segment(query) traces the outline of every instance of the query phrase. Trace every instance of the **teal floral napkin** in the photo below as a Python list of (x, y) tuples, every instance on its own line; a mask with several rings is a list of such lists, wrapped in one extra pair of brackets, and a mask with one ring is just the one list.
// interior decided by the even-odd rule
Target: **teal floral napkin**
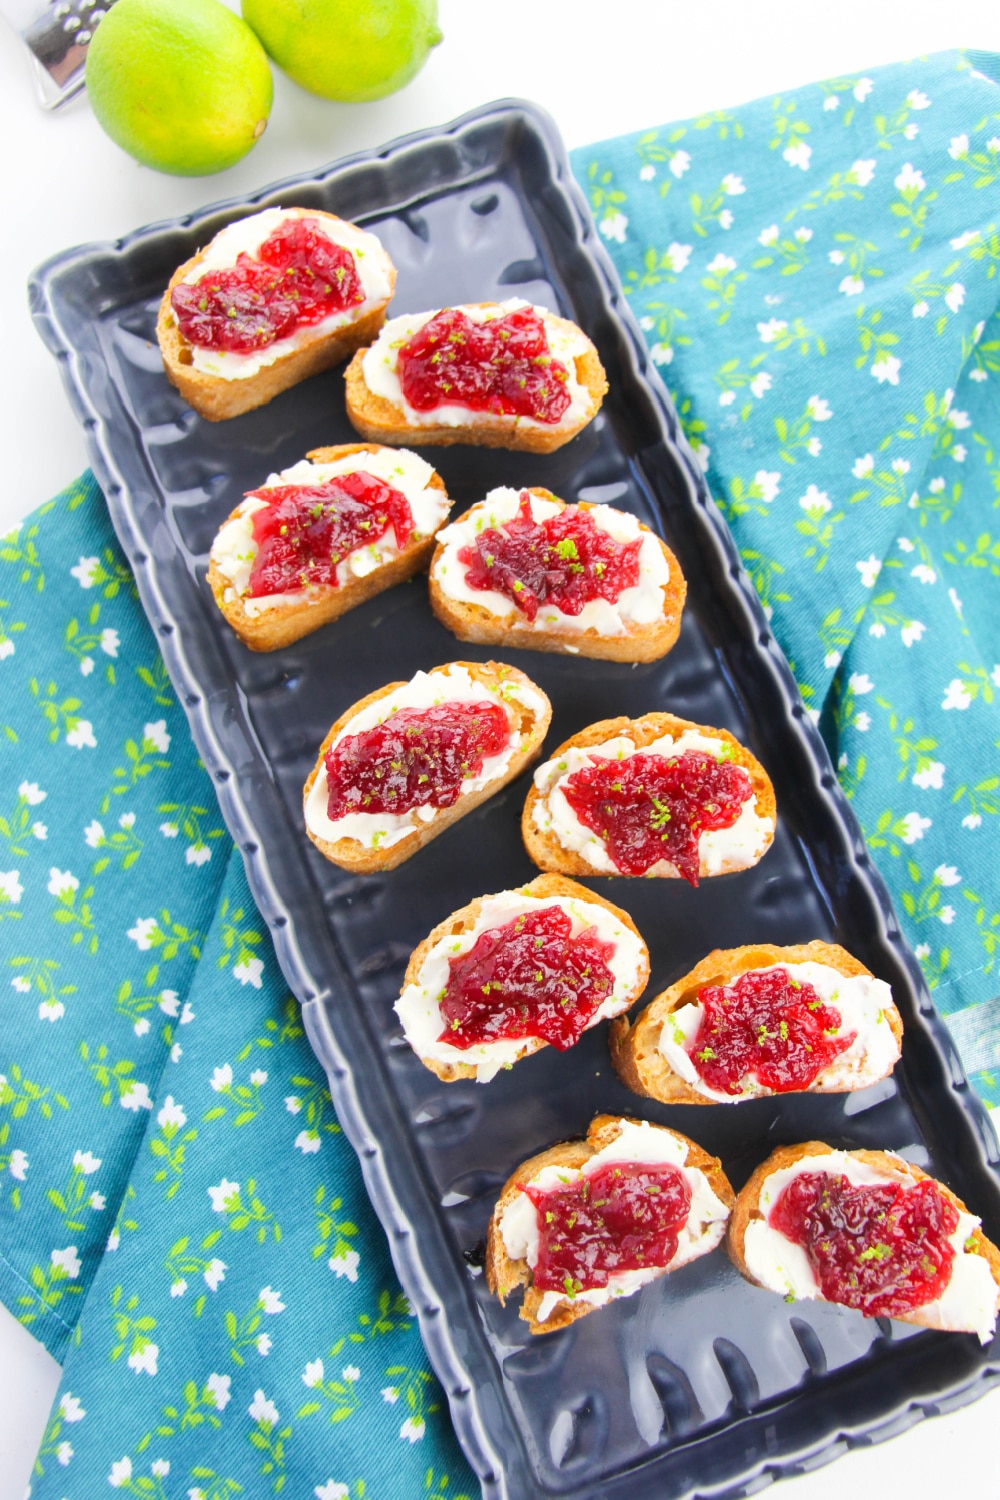
[(467, 1500), (479, 1489), (455, 1443), (442, 1398), (364, 1191), (357, 1160), (337, 1125), (321, 1069), (313, 1056), (188, 733), (94, 480), (89, 474), (0, 542), (0, 745), (5, 767), (0, 842), (0, 1298), (65, 1367), (34, 1471), (33, 1496), (86, 1500), (111, 1488), (149, 1500), (225, 1500), (285, 1493), (297, 1500), (379, 1500), (392, 1495)]
[[(93, 478), (88, 475), (0, 542), (0, 982), (0, 1298), (65, 1366), (31, 1486), (35, 1500), (86, 1500), (111, 1488), (155, 1500), (216, 1500), (284, 1493), (298, 1500), (470, 1499), (477, 1484), (453, 1443), (445, 1409), (347, 1146), (175, 700)], [(651, 349), (862, 822), (874, 855), (981, 1096), (1000, 1105), (999, 888), (992, 852), (1000, 807), (1000, 533), (999, 312), (1000, 59), (956, 52), (838, 80), (576, 152), (573, 162)]]
[(673, 395), (681, 421), (828, 747), (940, 1010), (947, 1016), (975, 1087), (990, 1104), (1000, 1104), (1000, 902), (996, 855), (1000, 790), (1000, 99), (1000, 56), (954, 52), (819, 83), (744, 106), (577, 150), (571, 158), (657, 366)]

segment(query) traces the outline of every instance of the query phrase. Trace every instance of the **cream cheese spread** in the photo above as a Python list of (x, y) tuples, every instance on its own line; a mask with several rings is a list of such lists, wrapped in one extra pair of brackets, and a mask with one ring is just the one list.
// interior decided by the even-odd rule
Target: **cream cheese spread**
[(419, 1056), (439, 1063), (474, 1066), (477, 1081), (484, 1084), (523, 1055), (530, 1043), (528, 1039), (499, 1040), (464, 1049), (438, 1040), (445, 1025), (438, 1000), (448, 984), (450, 959), (470, 951), (482, 933), (512, 921), (523, 913), (557, 906), (572, 918), (572, 938), (593, 927), (601, 942), (614, 944), (614, 952), (606, 961), (614, 979), (614, 988), (585, 1029), (626, 1010), (636, 996), (640, 974), (647, 968), (642, 943), (618, 916), (599, 903), (563, 896), (538, 896), (525, 892), (509, 891), (483, 899), (482, 909), (473, 927), (467, 932), (449, 934), (436, 942), (422, 963), (415, 982), (406, 986), (395, 1006), (409, 1044)]
[[(665, 589), (671, 574), (662, 548), (654, 535), (642, 529), (636, 517), (603, 504), (586, 508), (593, 523), (618, 542), (627, 543), (641, 538), (638, 585), (623, 590), (616, 602), (603, 599), (588, 600), (579, 614), (571, 616), (552, 604), (541, 604), (534, 621), (528, 621), (510, 598), (498, 591), (471, 588), (466, 581), (466, 568), (457, 555), (484, 530), (499, 528), (518, 514), (524, 491), (503, 487), (495, 489), (463, 516), (442, 530), (438, 539), (442, 546), (432, 566), (432, 577), (444, 595), (454, 601), (478, 606), (499, 617), (512, 617), (518, 628), (542, 632), (563, 631), (582, 632), (592, 628), (603, 636), (624, 635), (630, 626), (647, 626), (662, 619)], [(563, 509), (551, 501), (528, 494), (531, 518), (539, 525)]]
[[(859, 1090), (887, 1075), (899, 1057), (900, 1049), (888, 1019), (887, 1008), (891, 1001), (891, 990), (885, 982), (867, 975), (845, 976), (829, 965), (808, 961), (800, 963), (782, 963), (753, 969), (753, 973), (765, 973), (782, 968), (796, 983), (812, 985), (821, 1000), (837, 1009), (842, 1019), (835, 1036), (856, 1032), (855, 1041), (818, 1076), (813, 1088), (828, 1091)], [(700, 1027), (705, 1008), (695, 1000), (676, 1009), (665, 1019), (657, 1047), (675, 1072), (693, 1089), (717, 1103), (737, 1104), (744, 1099), (767, 1096), (775, 1092), (749, 1075), (744, 1076), (741, 1093), (731, 1094), (711, 1088), (701, 1077), (687, 1052)]]
[[(429, 484), (435, 470), (423, 459), (410, 451), (382, 449), (374, 453), (354, 453), (329, 463), (315, 463), (305, 459), (282, 472), (270, 475), (262, 489), (271, 489), (289, 485), (319, 485), (336, 476), (357, 472), (369, 473), (403, 494), (410, 506), (415, 532), (409, 545), (432, 534), (446, 517), (451, 504), (444, 492)], [(313, 587), (288, 593), (249, 597), (246, 593), (257, 548), (253, 535), (252, 515), (268, 503), (260, 498), (246, 498), (234, 516), (220, 530), (211, 549), (211, 560), (230, 583), (224, 595), (226, 603), (241, 597), (245, 614), (252, 619), (284, 603), (315, 604), (328, 591)], [(337, 565), (338, 587), (365, 575), (399, 555), (392, 526), (374, 543), (354, 550)]]
[(358, 322), (390, 297), (393, 284), (393, 265), (376, 236), (346, 221), (329, 218), (314, 210), (271, 208), (238, 220), (221, 231), (207, 246), (201, 260), (181, 280), (194, 285), (206, 275), (233, 267), (241, 253), (253, 257), (263, 243), (281, 224), (290, 219), (313, 218), (320, 232), (333, 242), (353, 253), (364, 299), (361, 303), (337, 312), (319, 322), (301, 328), (252, 355), (191, 344), (192, 368), (218, 379), (231, 380), (250, 378), (308, 342), (323, 338), (350, 323)]
[[(455, 663), (429, 673), (419, 672), (407, 683), (366, 706), (350, 719), (329, 747), (384, 722), (396, 708), (425, 708), (447, 701), (478, 703), (491, 700), (505, 704), (516, 703), (537, 718), (545, 714), (546, 704), (541, 695), (526, 683), (511, 678), (491, 688), (473, 680), (466, 668)], [(351, 812), (334, 821), (327, 816), (329, 793), (325, 762), (321, 762), (315, 781), (305, 801), (305, 822), (313, 835), (330, 843), (349, 837), (368, 849), (384, 850), (448, 811), (424, 805), (404, 814)], [(485, 758), (480, 773), (461, 782), (461, 798), (476, 793), (502, 777), (524, 742), (520, 732), (512, 731), (508, 744), (500, 754)]]
[[(564, 848), (579, 854), (597, 873), (620, 874), (602, 839), (579, 820), (567, 801), (563, 789), (568, 778), (577, 771), (606, 760), (624, 760), (635, 754), (677, 756), (689, 750), (701, 750), (719, 760), (727, 758), (728, 743), (686, 728), (678, 737), (667, 734), (641, 748), (626, 736), (618, 736), (596, 747), (573, 747), (536, 769), (533, 782), (539, 794), (533, 809), (533, 823), (542, 831), (552, 833)], [(756, 794), (752, 792), (731, 828), (701, 832), (698, 842), (700, 874), (706, 876), (743, 869), (753, 865), (770, 843), (774, 828), (773, 820), (756, 813)], [(652, 866), (646, 875), (678, 875), (675, 865), (662, 859)]]
[[(611, 1273), (607, 1286), (582, 1290), (571, 1297), (556, 1291), (544, 1291), (536, 1317), (538, 1322), (545, 1322), (560, 1304), (575, 1305), (582, 1302), (598, 1308), (619, 1297), (630, 1295), (667, 1270), (672, 1271), (715, 1248), (724, 1236), (730, 1212), (713, 1190), (702, 1169), (687, 1166), (688, 1145), (671, 1132), (648, 1123), (623, 1120), (619, 1121), (620, 1133), (615, 1140), (591, 1157), (580, 1169), (552, 1165), (544, 1168), (525, 1185), (548, 1190), (589, 1176), (606, 1164), (617, 1162), (669, 1164), (682, 1170), (691, 1190), (691, 1207), (674, 1256), (667, 1267)], [(538, 1261), (539, 1245), (537, 1210), (526, 1194), (521, 1191), (501, 1216), (499, 1228), (507, 1254), (514, 1260), (524, 1259), (532, 1270)]]
[[(428, 426), (511, 426), (511, 416), (475, 411), (461, 405), (444, 403), (429, 411), (417, 411), (404, 399), (398, 373), (398, 350), (442, 309), (402, 315), (385, 322), (376, 342), (364, 353), (362, 368), (368, 390), (397, 407), (407, 425)], [(543, 319), (550, 352), (567, 370), (566, 389), (570, 396), (570, 403), (558, 423), (547, 423), (525, 416), (517, 418), (517, 426), (555, 432), (577, 426), (592, 415), (593, 401), (589, 392), (577, 379), (575, 360), (591, 346), (585, 336), (576, 326), (557, 319), (544, 308), (534, 307), (534, 311)], [(502, 303), (483, 306), (463, 305), (458, 308), (474, 323), (487, 323), (531, 304), (515, 297)]]
[[(751, 1275), (767, 1289), (795, 1299), (823, 1299), (805, 1249), (789, 1240), (765, 1221), (784, 1188), (798, 1175), (821, 1172), (844, 1176), (855, 1186), (877, 1185), (898, 1180), (843, 1151), (832, 1151), (828, 1154), (805, 1157), (788, 1167), (770, 1174), (765, 1180), (759, 1198), (760, 1219), (751, 1220), (745, 1234), (744, 1257)], [(967, 1213), (960, 1213), (958, 1227), (948, 1240), (956, 1252), (951, 1277), (942, 1296), (916, 1310), (933, 1327), (953, 1331), (974, 1331), (983, 1343), (988, 1342), (995, 1330), (1000, 1293), (986, 1258), (964, 1248), (971, 1234), (980, 1227), (981, 1220)]]

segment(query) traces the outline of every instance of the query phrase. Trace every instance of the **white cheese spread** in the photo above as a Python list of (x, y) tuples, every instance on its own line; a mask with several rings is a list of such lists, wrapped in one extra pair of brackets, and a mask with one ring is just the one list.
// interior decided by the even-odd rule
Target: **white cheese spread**
[(446, 935), (433, 946), (421, 966), (415, 982), (406, 986), (395, 1006), (409, 1044), (420, 1057), (445, 1064), (459, 1064), (476, 1067), (476, 1081), (485, 1083), (521, 1057), (529, 1045), (528, 1039), (499, 1040), (464, 1049), (438, 1040), (446, 1025), (438, 1002), (449, 980), (449, 960), (471, 950), (482, 933), (510, 922), (522, 914), (557, 906), (572, 918), (571, 937), (577, 937), (585, 928), (593, 928), (600, 942), (613, 944), (614, 950), (606, 962), (614, 978), (613, 989), (585, 1029), (626, 1010), (635, 998), (640, 975), (647, 967), (642, 943), (620, 918), (601, 904), (563, 896), (537, 896), (526, 892), (508, 891), (484, 899), (482, 909), (473, 927), (467, 932)]
[[(867, 975), (845, 976), (829, 965), (808, 961), (800, 963), (781, 963), (752, 970), (761, 974), (782, 968), (798, 985), (811, 984), (821, 1001), (836, 1008), (842, 1021), (834, 1036), (856, 1033), (854, 1042), (819, 1075), (813, 1087), (835, 1092), (861, 1089), (887, 1075), (901, 1054), (885, 1009), (891, 1002), (891, 990), (885, 982)], [(732, 1095), (712, 1088), (702, 1079), (687, 1052), (699, 1031), (705, 1008), (695, 1000), (676, 1009), (665, 1020), (657, 1047), (675, 1072), (696, 1091), (715, 1102), (733, 1104), (774, 1093), (749, 1073), (743, 1077), (741, 1092)]]
[(241, 253), (253, 258), (265, 240), (287, 219), (312, 218), (323, 236), (353, 253), (364, 301), (332, 314), (318, 323), (305, 326), (259, 351), (245, 354), (191, 344), (192, 368), (222, 380), (248, 379), (308, 342), (323, 338), (350, 323), (357, 322), (390, 297), (393, 284), (393, 265), (376, 236), (342, 220), (335, 220), (313, 210), (271, 208), (239, 220), (223, 229), (206, 248), (201, 260), (181, 280), (186, 284), (196, 284), (205, 275), (234, 267)]
[[(701, 750), (719, 760), (728, 758), (728, 742), (706, 736), (696, 730), (684, 730), (677, 738), (668, 733), (642, 748), (626, 736), (618, 736), (598, 746), (570, 748), (557, 758), (544, 763), (534, 772), (534, 784), (539, 794), (533, 809), (533, 823), (542, 831), (552, 833), (564, 848), (577, 853), (599, 873), (620, 874), (602, 838), (580, 821), (564, 796), (564, 784), (575, 771), (606, 761), (625, 760), (634, 754), (678, 756), (689, 750)], [(755, 863), (770, 844), (774, 828), (773, 820), (756, 813), (756, 793), (751, 793), (734, 824), (727, 829), (703, 831), (698, 840), (700, 875), (707, 876), (743, 869)], [(667, 860), (659, 860), (647, 871), (647, 875), (678, 875), (676, 867)]]
[[(768, 1225), (767, 1217), (787, 1184), (800, 1174), (821, 1172), (844, 1176), (855, 1186), (877, 1185), (898, 1180), (843, 1151), (832, 1151), (828, 1154), (805, 1157), (789, 1167), (770, 1174), (765, 1180), (759, 1198), (760, 1219), (752, 1219), (746, 1230), (744, 1256), (751, 1275), (766, 1288), (792, 1299), (822, 1299), (820, 1288), (805, 1250)], [(1000, 1292), (985, 1257), (964, 1248), (981, 1221), (970, 1214), (960, 1213), (957, 1230), (948, 1238), (956, 1253), (951, 1277), (941, 1297), (917, 1310), (933, 1326), (944, 1330), (976, 1332), (983, 1344), (989, 1341), (995, 1328)]]
[[(459, 427), (473, 423), (478, 426), (510, 426), (511, 416), (474, 411), (462, 405), (442, 403), (430, 411), (416, 411), (403, 397), (398, 371), (398, 350), (442, 310), (437, 310), (402, 315), (385, 322), (376, 342), (363, 355), (363, 374), (368, 389), (397, 408), (407, 424)], [(570, 396), (570, 404), (557, 423), (546, 423), (524, 415), (516, 419), (519, 426), (555, 432), (577, 426), (592, 415), (593, 402), (588, 390), (576, 377), (576, 359), (590, 347), (585, 335), (574, 325), (556, 319), (544, 308), (534, 307), (543, 320), (551, 355), (565, 366), (567, 373), (566, 389)], [(464, 305), (457, 308), (476, 324), (490, 322), (511, 312), (532, 306), (523, 299), (514, 298), (498, 304)]]
[[(620, 1134), (612, 1143), (596, 1153), (579, 1169), (548, 1165), (525, 1185), (550, 1190), (590, 1176), (601, 1167), (614, 1162), (670, 1164), (682, 1170), (691, 1190), (691, 1205), (686, 1223), (681, 1232), (676, 1253), (667, 1267), (611, 1273), (607, 1286), (581, 1290), (572, 1297), (555, 1291), (544, 1291), (536, 1317), (538, 1322), (545, 1322), (560, 1304), (573, 1305), (584, 1302), (593, 1307), (603, 1306), (615, 1298), (630, 1295), (665, 1271), (672, 1271), (715, 1248), (724, 1237), (729, 1213), (700, 1169), (687, 1166), (687, 1143), (671, 1132), (648, 1123), (619, 1120)], [(536, 1207), (522, 1191), (502, 1214), (499, 1227), (507, 1254), (514, 1260), (525, 1259), (532, 1270), (537, 1263), (540, 1242)]]
[[(521, 706), (536, 718), (544, 714), (546, 705), (540, 694), (524, 682), (511, 678), (492, 688), (474, 681), (465, 667), (453, 663), (429, 673), (419, 672), (407, 683), (367, 706), (349, 720), (332, 743), (331, 750), (344, 739), (382, 724), (398, 708), (426, 708), (448, 701), (479, 703), (490, 701)], [(351, 812), (334, 821), (328, 815), (329, 789), (324, 759), (305, 803), (305, 821), (312, 834), (330, 843), (349, 837), (368, 849), (387, 849), (420, 827), (436, 820), (444, 810), (425, 805), (402, 814)], [(497, 755), (485, 758), (479, 775), (462, 780), (460, 797), (469, 796), (504, 776), (524, 737), (513, 729), (507, 746)]]
[[(270, 475), (262, 489), (271, 489), (289, 485), (319, 485), (334, 477), (357, 472), (369, 473), (403, 494), (410, 506), (415, 533), (408, 545), (431, 535), (446, 517), (451, 503), (442, 491), (430, 485), (433, 467), (416, 454), (405, 450), (382, 449), (375, 453), (355, 453), (329, 463), (315, 463), (304, 459), (283, 472)], [(220, 530), (211, 549), (211, 559), (230, 584), (224, 595), (226, 603), (240, 597), (245, 614), (252, 619), (282, 603), (315, 604), (328, 591), (315, 586), (293, 592), (249, 597), (246, 592), (258, 548), (253, 536), (252, 515), (267, 504), (265, 499), (247, 498), (235, 514)], [(392, 526), (375, 543), (355, 549), (337, 565), (337, 583), (340, 587), (358, 577), (362, 577), (399, 555)]]
[[(669, 565), (656, 536), (642, 530), (636, 517), (604, 505), (596, 505), (585, 510), (594, 524), (615, 540), (624, 544), (642, 538), (638, 558), (640, 579), (635, 586), (624, 589), (614, 603), (604, 599), (589, 600), (578, 615), (568, 614), (553, 604), (542, 603), (533, 622), (520, 612), (513, 601), (501, 591), (474, 589), (466, 581), (467, 565), (458, 559), (460, 550), (473, 544), (483, 530), (500, 528), (518, 514), (524, 491), (503, 487), (494, 490), (462, 517), (442, 530), (438, 538), (443, 547), (433, 563), (432, 576), (444, 596), (457, 602), (479, 606), (497, 617), (512, 617), (518, 628), (550, 633), (554, 631), (582, 632), (592, 628), (604, 636), (625, 634), (629, 627), (651, 625), (663, 617), (664, 589), (670, 581)], [(528, 494), (531, 517), (538, 525), (560, 512), (560, 505)]]

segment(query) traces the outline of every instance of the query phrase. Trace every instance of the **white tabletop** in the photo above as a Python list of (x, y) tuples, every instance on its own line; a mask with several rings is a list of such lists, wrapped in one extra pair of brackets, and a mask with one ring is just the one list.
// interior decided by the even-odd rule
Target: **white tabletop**
[[(147, 222), (172, 217), (426, 126), (438, 124), (493, 98), (514, 95), (536, 100), (554, 116), (569, 147), (795, 87), (812, 80), (960, 45), (1000, 51), (1000, 6), (993, 0), (618, 0), (438, 0), (445, 39), (416, 80), (398, 96), (364, 106), (334, 105), (305, 95), (277, 73), (271, 124), (257, 148), (238, 166), (212, 179), (169, 178), (137, 166), (104, 137), (83, 100), (52, 116), (37, 109), (27, 59), (15, 35), (0, 23), (0, 117), (6, 205), (0, 239), (0, 313), (6, 482), (0, 490), (0, 532), (56, 492), (87, 466), (87, 452), (52, 360), (31, 326), (24, 291), (27, 274), (45, 257), (80, 242), (113, 238)], [(1000, 1448), (998, 1395), (993, 1395), (959, 1413), (921, 1424), (900, 1440), (869, 1449), (786, 1485), (781, 1500), (839, 1500), (846, 1485), (861, 1498), (901, 1493), (914, 1500), (950, 1491), (990, 1493)], [(0, 1307), (0, 1500), (21, 1500), (58, 1379), (56, 1363)]]

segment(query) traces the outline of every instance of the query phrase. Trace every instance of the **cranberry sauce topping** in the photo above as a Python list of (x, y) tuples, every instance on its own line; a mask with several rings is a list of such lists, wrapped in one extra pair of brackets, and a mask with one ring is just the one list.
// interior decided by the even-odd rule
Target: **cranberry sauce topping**
[(314, 218), (290, 218), (281, 223), (262, 243), (253, 257), (241, 252), (234, 266), (206, 274), (194, 283), (179, 283), (172, 291), (171, 302), (182, 335), (192, 345), (241, 354), (253, 354), (294, 333), (298, 327), (314, 325), (329, 316), (364, 302), (364, 294), (352, 252), (328, 239)]
[(580, 821), (601, 837), (613, 862), (624, 875), (644, 875), (659, 859), (671, 862), (691, 885), (698, 886), (699, 866), (698, 838), (702, 832), (732, 827), (754, 788), (745, 769), (729, 762), (719, 762), (703, 751), (689, 750), (677, 756), (637, 753), (623, 761), (601, 760), (570, 775), (562, 787), (568, 803)]
[(529, 621), (534, 620), (541, 605), (550, 604), (569, 616), (578, 616), (588, 601), (600, 598), (615, 604), (624, 589), (638, 585), (641, 538), (623, 544), (597, 526), (588, 512), (569, 507), (539, 524), (532, 517), (530, 496), (526, 490), (521, 495), (518, 514), (499, 528), (490, 528), (479, 534), (473, 544), (460, 549), (457, 560), (466, 565), (465, 582), (473, 589), (496, 590), (512, 600)]
[(837, 1037), (833, 1035), (841, 1026), (841, 1013), (823, 1002), (812, 986), (794, 981), (784, 969), (747, 971), (728, 986), (706, 986), (697, 995), (704, 1012), (697, 1034), (686, 1050), (703, 1082), (716, 1091), (737, 1095), (746, 1076), (776, 1092), (807, 1089), (835, 1058), (848, 1049), (857, 1035), (853, 1032)]
[(473, 411), (527, 417), (548, 424), (558, 423), (570, 404), (567, 368), (551, 356), (543, 321), (534, 309), (524, 307), (485, 323), (474, 322), (460, 309), (446, 309), (436, 314), (399, 350), (397, 368), (404, 398), (415, 411), (431, 411), (443, 404), (464, 406)]
[(533, 1273), (534, 1285), (543, 1291), (558, 1291), (572, 1296), (583, 1290), (604, 1287), (614, 1273), (664, 1267), (673, 1259), (691, 1206), (691, 1189), (684, 1172), (672, 1165), (614, 1161), (566, 1185), (547, 1190), (527, 1186), (522, 1189), (535, 1205), (539, 1234), (539, 1254)]
[(251, 597), (294, 591), (313, 585), (338, 586), (337, 565), (354, 550), (377, 542), (391, 527), (398, 550), (405, 548), (413, 532), (413, 516), (406, 496), (376, 477), (361, 471), (337, 476), (315, 485), (288, 485), (250, 492), (248, 497), (267, 501), (266, 508), (255, 511), (251, 518), (254, 538), (258, 548), (250, 573), (248, 592)]
[(957, 1230), (960, 1215), (931, 1179), (907, 1187), (892, 1183), (874, 1186), (853, 1186), (843, 1174), (805, 1172), (791, 1179), (770, 1211), (768, 1224), (805, 1250), (824, 1298), (875, 1316), (899, 1316), (939, 1298), (950, 1281), (955, 1253), (947, 1238)]
[(573, 920), (560, 906), (522, 913), (506, 924), (482, 932), (468, 953), (449, 959), (449, 979), (439, 1002), (445, 1028), (438, 1039), (463, 1049), (493, 1041), (538, 1037), (562, 1051), (574, 1045), (614, 988), (614, 977), (606, 963), (614, 953), (614, 944), (601, 942), (592, 926), (571, 938)]
[(332, 821), (354, 812), (402, 814), (419, 807), (448, 808), (458, 800), (463, 780), (479, 775), (485, 759), (500, 754), (510, 742), (510, 726), (504, 709), (498, 703), (486, 701), (449, 701), (426, 708), (402, 708), (378, 726), (345, 737), (325, 753), (329, 793), (328, 816)]

